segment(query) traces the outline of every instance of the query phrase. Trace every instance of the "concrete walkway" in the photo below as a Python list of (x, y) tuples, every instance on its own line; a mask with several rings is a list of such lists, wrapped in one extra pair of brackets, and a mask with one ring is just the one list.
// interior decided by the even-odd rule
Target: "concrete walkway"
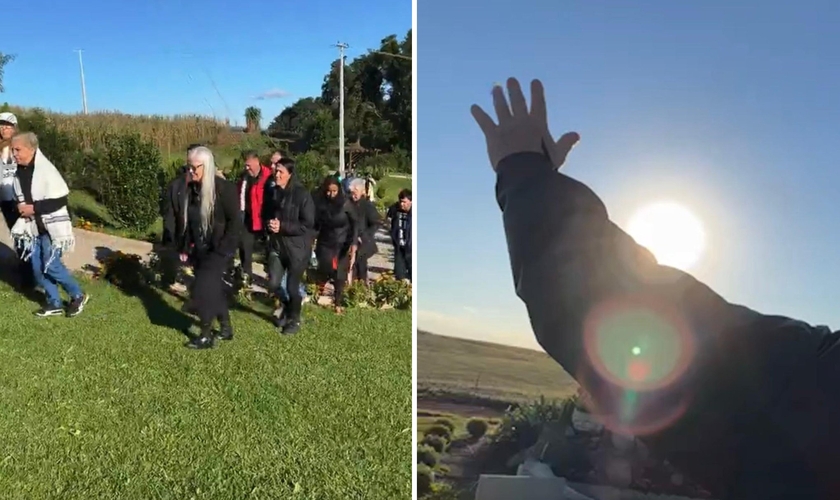
[[(66, 266), (72, 270), (79, 271), (88, 271), (99, 268), (99, 261), (97, 257), (102, 258), (113, 252), (120, 251), (130, 254), (136, 254), (142, 256), (145, 260), (153, 250), (153, 246), (150, 242), (141, 241), (75, 228), (74, 230), (76, 238), (75, 250), (62, 258)], [(377, 242), (380, 252), (369, 260), (370, 272), (373, 278), (385, 271), (393, 270), (393, 247), (387, 232), (381, 228), (377, 235)], [(15, 256), (12, 245), (10, 234), (5, 222), (0, 219), (0, 260), (14, 260)], [(254, 262), (254, 272), (261, 278), (265, 279), (266, 273), (263, 264)]]

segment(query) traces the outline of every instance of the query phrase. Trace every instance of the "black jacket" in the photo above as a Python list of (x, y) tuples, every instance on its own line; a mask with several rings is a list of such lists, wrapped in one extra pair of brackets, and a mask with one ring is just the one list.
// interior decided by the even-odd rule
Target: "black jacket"
[[(536, 338), (547, 353), (587, 389), (599, 410), (609, 421), (648, 430), (641, 438), (654, 455), (670, 461), (685, 474), (704, 485), (718, 498), (725, 497), (729, 487), (752, 469), (768, 471), (767, 461), (812, 471), (830, 469), (829, 454), (836, 458), (838, 450), (827, 450), (811, 437), (817, 432), (830, 433), (831, 423), (816, 432), (786, 420), (777, 420), (780, 402), (790, 401), (802, 391), (816, 390), (805, 399), (801, 410), (813, 414), (826, 398), (812, 384), (796, 382), (811, 376), (818, 359), (837, 343), (837, 334), (790, 318), (766, 315), (729, 302), (687, 273), (657, 264), (653, 256), (610, 220), (604, 203), (586, 185), (556, 171), (546, 156), (521, 152), (500, 161), (495, 194), (502, 212), (516, 293), (525, 303)], [(642, 374), (655, 374), (662, 383), (642, 389), (625, 389), (616, 377), (632, 377), (633, 362), (649, 364)], [(652, 347), (649, 357), (634, 347), (635, 362), (629, 359), (630, 345), (644, 345), (646, 339)], [(622, 309), (635, 321), (616, 322)], [(623, 341), (634, 336), (646, 337), (626, 346)], [(606, 340), (604, 330), (619, 334)], [(620, 345), (619, 351), (610, 351), (610, 345)], [(616, 365), (625, 362), (628, 372)], [(626, 325), (616, 332), (615, 324)]]
[[(236, 186), (232, 182), (216, 177), (215, 181), (216, 193), (216, 201), (212, 234), (208, 242), (210, 252), (226, 258), (232, 258), (236, 253), (244, 226), (239, 208), (239, 203)], [(189, 199), (189, 188), (186, 176), (180, 176), (171, 183), (168, 188), (165, 201), (163, 243), (180, 253), (190, 253), (186, 222)]]
[(358, 224), (356, 218), (356, 211), (340, 191), (336, 199), (331, 200), (324, 196), (319, 196), (316, 205), (315, 229), (317, 233), (318, 245), (345, 252), (358, 241)]
[(381, 221), (380, 216), (374, 204), (365, 198), (361, 198), (358, 202), (353, 203), (358, 223), (358, 230), (360, 241), (358, 251), (358, 255), (362, 257), (370, 257), (374, 255), (378, 252), (378, 247), (375, 238), (376, 233), (380, 225)]
[(403, 229), (405, 241), (404, 251), (411, 256), (412, 248), (412, 209), (407, 212), (402, 212), (399, 207), (399, 201), (389, 208), (387, 216), (390, 220), (390, 235), (395, 248), (399, 247), (400, 219), (403, 216), (405, 220), (405, 225)]
[[(315, 223), (315, 204), (309, 191), (292, 177), (285, 189), (275, 186), (267, 188), (263, 206), (263, 223), (268, 235), (269, 249), (291, 260), (308, 260), (311, 254)], [(280, 233), (273, 233), (268, 230), (270, 219), (278, 219), (280, 223)]]

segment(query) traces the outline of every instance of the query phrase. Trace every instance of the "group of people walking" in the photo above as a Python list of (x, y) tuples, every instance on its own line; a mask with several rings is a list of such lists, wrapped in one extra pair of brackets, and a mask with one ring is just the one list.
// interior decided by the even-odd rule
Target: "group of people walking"
[[(303, 280), (314, 252), (317, 263), (314, 273), (321, 292), (332, 281), (334, 292), (334, 306), (337, 313), (342, 313), (343, 291), (349, 279), (368, 281), (368, 260), (379, 251), (374, 237), (381, 223), (377, 209), (368, 198), (364, 179), (353, 179), (346, 194), (338, 177), (332, 174), (312, 193), (296, 179), (294, 160), (275, 150), (268, 166), (262, 165), (256, 152), (243, 153), (244, 171), (236, 181), (228, 181), (219, 175), (213, 154), (206, 146), (194, 145), (187, 150), (187, 165), (167, 189), (163, 205), (164, 233), (163, 244), (177, 254), (181, 263), (190, 263), (196, 274), (185, 310), (199, 317), (200, 331), (187, 345), (199, 349), (213, 347), (216, 339), (229, 340), (233, 338), (224, 278), (238, 252), (242, 268), (242, 286), (249, 287), (253, 281), (254, 254), (260, 246), (264, 246), (269, 292), (282, 304), (275, 316), (275, 324), (281, 333), (288, 335), (300, 332), (303, 297)], [(405, 189), (392, 212), (393, 231), (401, 265), (398, 278), (410, 280), (410, 240), (411, 192)], [(213, 324), (217, 320), (220, 327), (214, 333)]]
[[(184, 311), (197, 317), (201, 330), (186, 346), (201, 349), (213, 347), (217, 339), (234, 339), (225, 279), (238, 253), (242, 267), (242, 286), (252, 285), (254, 254), (261, 245), (265, 248), (269, 291), (282, 305), (275, 313), (275, 326), (286, 335), (300, 332), (304, 292), (303, 279), (314, 253), (317, 265), (313, 270), (321, 291), (332, 281), (335, 311), (341, 314), (344, 288), (350, 279), (368, 281), (368, 260), (379, 251), (374, 237), (381, 224), (379, 213), (368, 198), (365, 179), (351, 179), (347, 193), (337, 175), (328, 176), (314, 193), (296, 180), (294, 160), (277, 151), (271, 156), (270, 165), (262, 165), (257, 152), (244, 153), (245, 170), (237, 180), (227, 180), (221, 175), (211, 149), (198, 144), (188, 147), (186, 164), (169, 184), (161, 197), (164, 228), (162, 242), (171, 264), (193, 266), (194, 277)], [(45, 305), (35, 313), (40, 317), (80, 314), (90, 299), (62, 261), (62, 255), (72, 250), (75, 242), (68, 204), (69, 188), (58, 170), (41, 151), (35, 133), (17, 131), (17, 118), (11, 113), (0, 113), (0, 207), (14, 242), (21, 290), (43, 289)], [(392, 222), (397, 278), (410, 280), (411, 191), (400, 192), (400, 200), (389, 212)], [(63, 302), (59, 288), (63, 288), (70, 300)]]

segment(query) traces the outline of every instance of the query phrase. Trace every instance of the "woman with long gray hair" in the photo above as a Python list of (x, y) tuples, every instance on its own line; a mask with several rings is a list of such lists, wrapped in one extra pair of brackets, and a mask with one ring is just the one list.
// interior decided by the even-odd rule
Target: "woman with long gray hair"
[[(201, 349), (213, 347), (216, 339), (230, 340), (234, 337), (229, 314), (229, 306), (224, 287), (223, 277), (237, 250), (243, 226), (238, 203), (237, 189), (234, 184), (218, 176), (213, 154), (208, 148), (201, 146), (190, 151), (188, 157), (188, 175), (173, 188), (177, 195), (167, 208), (164, 222), (167, 233), (174, 236), (174, 244), (182, 262), (191, 261), (196, 272), (190, 298), (184, 310), (198, 316), (200, 327), (200, 334), (189, 341), (187, 347)], [(212, 329), (214, 319), (219, 321), (219, 332), (214, 334)]]

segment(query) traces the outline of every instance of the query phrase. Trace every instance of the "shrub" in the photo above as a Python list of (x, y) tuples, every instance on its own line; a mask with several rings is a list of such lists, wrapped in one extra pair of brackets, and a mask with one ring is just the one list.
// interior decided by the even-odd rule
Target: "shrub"
[(312, 190), (317, 188), (327, 174), (328, 169), (326, 160), (321, 154), (316, 151), (308, 151), (295, 157), (295, 176), (307, 189)]
[(142, 140), (138, 134), (112, 135), (109, 140), (99, 163), (101, 179), (101, 201), (115, 220), (125, 228), (142, 231), (148, 228), (158, 218), (160, 207), (160, 187), (161, 154), (153, 143)]
[(373, 296), (373, 302), (376, 307), (381, 307), (385, 305), (391, 305), (397, 309), (410, 309), (412, 305), (412, 285), (408, 282), (396, 280), (392, 273), (388, 272), (380, 275), (373, 283), (371, 289)]
[(538, 401), (532, 403), (520, 405), (507, 411), (502, 419), (499, 431), (494, 438), (498, 441), (506, 441), (516, 443), (517, 449), (525, 449), (535, 444), (546, 423), (557, 423), (566, 424), (571, 421), (571, 414), (574, 409), (574, 400), (568, 400), (559, 402), (547, 400), (542, 396)]
[(385, 186), (378, 186), (375, 192), (376, 199), (379, 200), (383, 199), (386, 196), (387, 192)]
[(18, 130), (33, 132), (39, 137), (39, 147), (62, 174), (68, 185), (74, 189), (82, 189), (90, 187), (86, 181), (89, 177), (85, 175), (82, 151), (80, 145), (74, 141), (70, 135), (60, 131), (55, 124), (43, 110), (34, 109), (23, 112), (18, 112)]
[(445, 450), (447, 445), (447, 441), (442, 437), (438, 435), (432, 434), (431, 435), (427, 434), (420, 443), (430, 447), (434, 449), (437, 453), (443, 453)]
[(418, 464), (417, 469), (417, 493), (418, 497), (432, 493), (432, 485), (434, 481), (434, 474), (431, 468), (424, 464)]
[(141, 256), (134, 254), (127, 254), (120, 251), (112, 253), (105, 257), (101, 263), (99, 274), (103, 278), (110, 283), (124, 290), (137, 291), (147, 285), (152, 278), (150, 275), (149, 269), (143, 262)]
[(357, 171), (370, 174), (377, 182), (390, 173), (411, 173), (411, 159), (403, 150), (397, 150), (391, 153), (380, 154), (363, 158), (357, 165)]
[(362, 307), (368, 305), (372, 302), (372, 297), (371, 290), (361, 281), (355, 281), (351, 284), (349, 284), (345, 287), (343, 295), (343, 306), (348, 308), (357, 307)]
[(439, 460), (439, 456), (437, 451), (429, 445), (421, 445), (417, 448), (417, 464), (424, 464), (432, 468), (436, 466)]
[(455, 428), (454, 424), (450, 419), (446, 418), (437, 418), (433, 423), (437, 425), (442, 425), (446, 427), (452, 432), (454, 432)]
[(447, 427), (443, 425), (436, 424), (431, 426), (423, 433), (427, 436), (432, 435), (436, 435), (441, 437), (448, 442), (451, 441), (452, 431)]
[(468, 421), (466, 425), (466, 429), (473, 438), (479, 438), (485, 435), (488, 429), (488, 423), (483, 419), (477, 418), (473, 418)]

